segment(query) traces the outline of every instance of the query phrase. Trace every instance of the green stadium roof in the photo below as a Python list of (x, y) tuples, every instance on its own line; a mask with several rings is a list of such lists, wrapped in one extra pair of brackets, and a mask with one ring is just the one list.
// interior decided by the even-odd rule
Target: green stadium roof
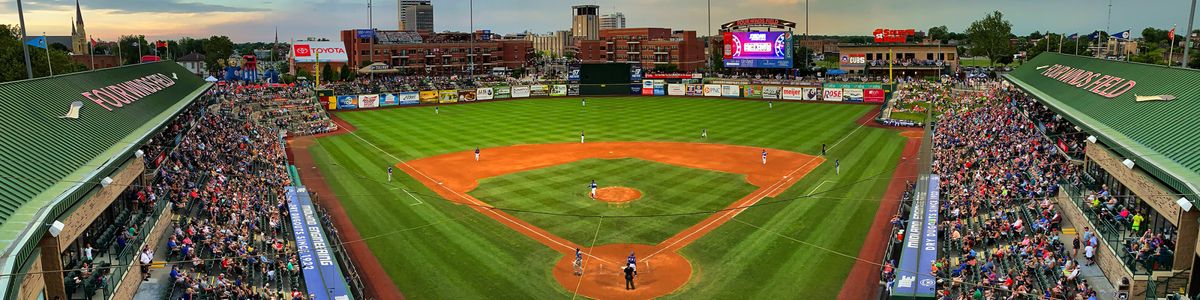
[[(23, 263), (31, 246), (45, 229), (40, 224), (58, 218), (59, 213), (97, 186), (99, 181), (127, 159), (160, 128), (211, 86), (174, 62), (159, 62), (0, 84), (0, 115), (4, 120), (0, 130), (0, 247), (3, 251), (4, 273), (12, 271), (13, 255), (17, 255), (17, 263)], [(62, 118), (76, 100), (82, 102), (78, 119)]]
[[(1200, 124), (1196, 122), (1200, 113), (1200, 71), (1052, 53), (1043, 53), (1003, 77), (1042, 101), (1049, 107), (1094, 136), (1115, 152), (1128, 159), (1178, 192), (1193, 195), (1185, 197), (1194, 202), (1200, 199), (1194, 195), (1200, 193)], [(1175, 96), (1174, 100), (1137, 102), (1135, 96), (1154, 96), (1158, 95)]]

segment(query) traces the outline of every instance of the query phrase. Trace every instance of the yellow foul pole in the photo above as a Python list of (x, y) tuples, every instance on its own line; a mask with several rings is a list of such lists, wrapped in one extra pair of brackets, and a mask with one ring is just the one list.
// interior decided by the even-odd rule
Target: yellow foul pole
[(888, 59), (889, 67), (889, 77), (888, 84), (893, 83), (893, 65), (894, 57), (893, 48), (889, 47), (889, 55)]

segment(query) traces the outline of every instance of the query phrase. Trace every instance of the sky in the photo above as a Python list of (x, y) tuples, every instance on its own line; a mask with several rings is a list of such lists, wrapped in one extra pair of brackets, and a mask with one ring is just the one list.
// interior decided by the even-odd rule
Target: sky
[[(1131, 28), (1135, 37), (1146, 27), (1169, 28), (1178, 23), (1180, 33), (1186, 29), (1190, 0), (1112, 0), (1110, 20), (1108, 2), (1103, 0), (722, 0), (711, 0), (711, 31), (716, 32), (720, 24), (738, 19), (760, 17), (785, 19), (798, 23), (797, 32), (804, 32), (806, 1), (809, 9), (808, 31), (815, 35), (869, 35), (874, 28), (924, 29), (945, 24), (951, 31), (962, 32), (974, 21), (995, 10), (1000, 10), (1013, 25), (1014, 34), (1023, 35), (1034, 31), (1084, 34), (1109, 28), (1114, 32)], [(337, 40), (340, 29), (369, 28), (367, 0), (80, 0), (87, 32), (99, 40), (112, 40), (120, 35), (143, 34), (149, 39), (174, 39), (185, 36), (196, 37), (227, 35), (237, 42), (272, 41), (277, 27), (280, 40), (320, 37)], [(474, 28), (491, 30), (502, 34), (528, 31), (538, 33), (570, 29), (570, 5), (591, 4), (600, 5), (600, 13), (621, 12), (626, 15), (628, 27), (663, 27), (698, 31), (703, 36), (709, 31), (707, 0), (603, 0), (585, 1), (539, 0), (476, 0), (474, 4)], [(74, 14), (74, 0), (22, 0), (29, 35), (69, 35)], [(471, 28), (469, 0), (433, 0), (436, 31), (466, 31)], [(378, 0), (373, 3), (373, 25), (382, 30), (397, 29), (397, 0)], [(17, 0), (0, 0), (0, 24), (18, 24)]]

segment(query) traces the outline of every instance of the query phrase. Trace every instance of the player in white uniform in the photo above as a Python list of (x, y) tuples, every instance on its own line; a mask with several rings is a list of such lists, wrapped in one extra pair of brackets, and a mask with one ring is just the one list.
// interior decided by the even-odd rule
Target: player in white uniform
[(702, 128), (701, 138), (703, 139), (707, 139), (708, 136), (706, 128)]
[(591, 198), (596, 199), (597, 189), (598, 186), (595, 180), (593, 179), (590, 184), (590, 192)]
[(477, 146), (474, 151), (474, 153), (475, 161), (479, 161), (480, 157), (480, 150)]
[(580, 137), (581, 139), (581, 143), (585, 143), (585, 135), (584, 131), (581, 131)]
[(767, 162), (767, 156), (768, 154), (766, 150), (764, 149), (763, 148), (761, 155), (762, 163), (764, 166)]
[(392, 180), (393, 167), (388, 167), (387, 171), (388, 181), (389, 182), (393, 181)]

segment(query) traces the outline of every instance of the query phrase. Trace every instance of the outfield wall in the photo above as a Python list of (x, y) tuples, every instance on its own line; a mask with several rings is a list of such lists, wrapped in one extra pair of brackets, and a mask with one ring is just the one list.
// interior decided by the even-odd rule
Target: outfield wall
[[(750, 84), (701, 84), (667, 83), (662, 80), (645, 79), (639, 84), (630, 84), (630, 95), (651, 97), (664, 96), (677, 96), (753, 99), (791, 101), (836, 102), (884, 104), (887, 93), (881, 83), (825, 83), (821, 85), (772, 85)], [(329, 110), (349, 110), (427, 104), (466, 103), (484, 101), (527, 98), (572, 97), (580, 96), (581, 84), (541, 84), (539, 85), (501, 85), (459, 90), (432, 90), (349, 95), (321, 95), (319, 101), (325, 104)]]

